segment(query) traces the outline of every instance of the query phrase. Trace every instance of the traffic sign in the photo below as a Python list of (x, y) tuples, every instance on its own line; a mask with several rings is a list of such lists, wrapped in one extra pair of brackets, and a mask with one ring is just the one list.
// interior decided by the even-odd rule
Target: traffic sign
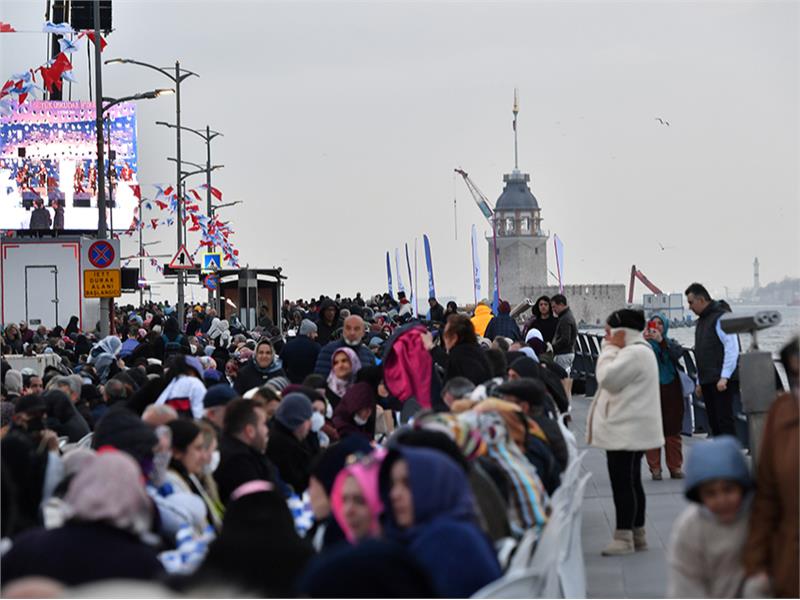
[(82, 270), (97, 270), (120, 269), (120, 249), (119, 240), (115, 239), (83, 239), (81, 245), (82, 260), (81, 261)]
[(207, 274), (203, 280), (203, 284), (208, 290), (213, 291), (217, 290), (219, 287), (219, 276), (215, 274)]
[(222, 264), (222, 260), (221, 253), (217, 253), (204, 253), (202, 256), (202, 272), (207, 273), (215, 272), (221, 269)]
[(105, 270), (84, 270), (84, 298), (111, 298), (121, 296), (121, 271), (118, 269), (109, 269)]
[(190, 254), (183, 243), (169, 264), (169, 267), (173, 269), (193, 269), (195, 266)]

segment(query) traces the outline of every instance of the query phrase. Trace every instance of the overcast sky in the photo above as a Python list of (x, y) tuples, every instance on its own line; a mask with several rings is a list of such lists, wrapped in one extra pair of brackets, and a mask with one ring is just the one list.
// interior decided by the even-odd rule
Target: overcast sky
[[(717, 292), (752, 285), (752, 259), (760, 257), (762, 283), (798, 274), (800, 207), (798, 200), (798, 69), (800, 14), (797, 2), (640, 2), (414, 3), (128, 2), (114, 0), (114, 27), (104, 57), (129, 57), (166, 66), (179, 60), (202, 77), (186, 81), (182, 89), (183, 124), (194, 127), (210, 126), (226, 135), (213, 144), (213, 161), (226, 167), (213, 176), (226, 201), (243, 200), (243, 205), (224, 210), (234, 225), (243, 265), (285, 267), (287, 296), (385, 291), (385, 252), (419, 239), (419, 285), (425, 287), (422, 234), (430, 235), (438, 295), (472, 300), (469, 226), (489, 229), (453, 167), (464, 167), (493, 203), (502, 190), (502, 175), (513, 167), (512, 100), (514, 87), (520, 88), (520, 167), (531, 174), (533, 192), (541, 205), (545, 228), (565, 242), (565, 283), (626, 283), (633, 262), (665, 291), (681, 291), (695, 279)], [(143, 185), (173, 181), (174, 134), (152, 123), (175, 118), (173, 98), (139, 103), (139, 180)], [(2, 78), (45, 61), (44, 34), (0, 34)], [(165, 85), (166, 80), (146, 69), (120, 65), (104, 68), (104, 95), (120, 96)], [(21, 30), (41, 29), (45, 0), (2, 0), (0, 18)], [(88, 99), (86, 54), (77, 59), (72, 99)], [(204, 144), (184, 137), (184, 159), (205, 162)], [(152, 249), (174, 252), (175, 237)], [(482, 241), (481, 260), (485, 278), (488, 249)], [(457, 196), (457, 241), (452, 206)], [(554, 272), (552, 241), (547, 251)]]

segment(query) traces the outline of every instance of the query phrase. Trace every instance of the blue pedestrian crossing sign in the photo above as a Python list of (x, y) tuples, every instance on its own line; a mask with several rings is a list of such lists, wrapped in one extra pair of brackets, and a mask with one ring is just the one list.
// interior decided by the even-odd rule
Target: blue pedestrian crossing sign
[(222, 264), (222, 260), (221, 253), (206, 253), (202, 255), (202, 262), (201, 264), (203, 273), (212, 273), (221, 270)]

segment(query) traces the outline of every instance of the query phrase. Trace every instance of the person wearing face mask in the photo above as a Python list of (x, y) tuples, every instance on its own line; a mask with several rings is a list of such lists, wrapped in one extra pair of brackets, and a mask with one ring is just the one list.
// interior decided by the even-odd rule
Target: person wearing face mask
[(263, 338), (256, 344), (255, 353), (251, 360), (239, 370), (234, 386), (237, 392), (242, 394), (254, 388), (261, 387), (272, 379), (279, 377), (287, 377), (282, 367), (282, 361), (275, 353), (274, 347), (268, 338)]
[(356, 353), (352, 349), (344, 347), (339, 349), (334, 352), (331, 359), (332, 363), (332, 367), (330, 373), (327, 377), (327, 388), (325, 396), (327, 400), (334, 409), (338, 406), (342, 398), (355, 381), (356, 375), (363, 365)]
[(318, 355), (314, 372), (327, 377), (332, 369), (332, 356), (339, 348), (349, 348), (355, 352), (362, 366), (374, 366), (376, 357), (362, 341), (366, 332), (366, 326), (361, 316), (351, 315), (345, 319), (342, 332), (342, 339), (330, 342), (324, 345)]
[(209, 523), (213, 525), (215, 530), (219, 531), (222, 523), (222, 510), (218, 503), (214, 500), (206, 489), (201, 480), (206, 462), (209, 458), (208, 454), (204, 449), (205, 442), (200, 427), (190, 420), (178, 419), (167, 424), (172, 433), (172, 457), (167, 474), (167, 482), (171, 484), (175, 491), (194, 494), (202, 499), (205, 506), (205, 519), (200, 523), (198, 533), (202, 532)]
[(374, 389), (368, 382), (359, 382), (350, 387), (334, 411), (333, 418), (333, 424), (342, 439), (352, 435), (359, 435), (370, 440), (374, 439), (375, 425), (375, 409), (377, 401)]
[(269, 425), (269, 444), (267, 448), (267, 456), (275, 464), (282, 479), (291, 486), (297, 494), (302, 494), (308, 486), (312, 460), (320, 452), (316, 436), (310, 436), (312, 425), (312, 417), (314, 413), (310, 400), (306, 395), (295, 392), (286, 395), (282, 400), (274, 417)]

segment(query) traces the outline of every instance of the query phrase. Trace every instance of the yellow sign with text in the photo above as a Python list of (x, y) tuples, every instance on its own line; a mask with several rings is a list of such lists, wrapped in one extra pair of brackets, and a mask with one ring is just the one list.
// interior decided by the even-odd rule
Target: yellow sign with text
[(110, 269), (106, 270), (84, 270), (84, 298), (109, 298), (121, 296), (121, 271), (118, 269)]

